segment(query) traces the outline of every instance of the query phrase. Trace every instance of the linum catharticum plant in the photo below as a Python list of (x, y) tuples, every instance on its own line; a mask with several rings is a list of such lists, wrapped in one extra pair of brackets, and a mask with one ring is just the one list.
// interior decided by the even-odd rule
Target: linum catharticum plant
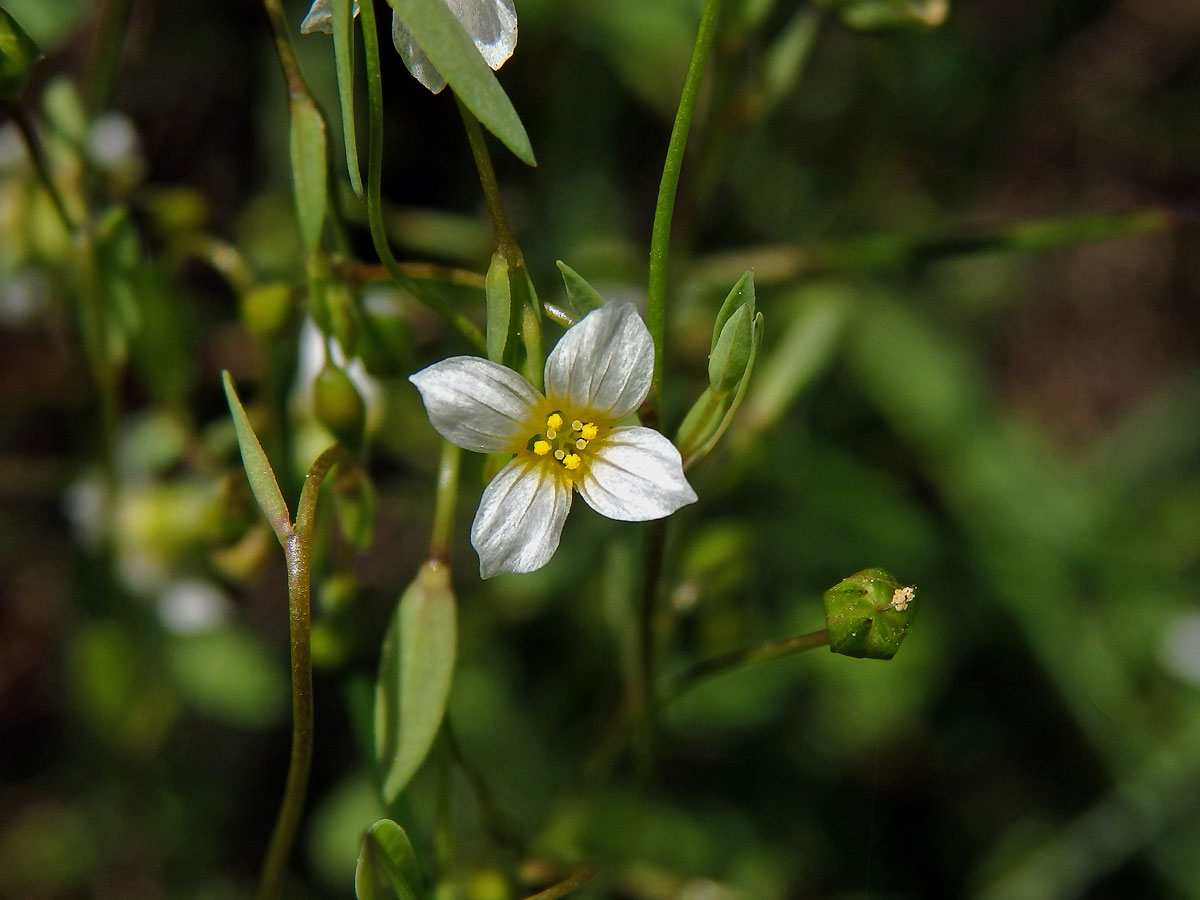
[[(828, 628), (699, 662), (669, 682), (657, 678), (657, 632), (670, 516), (700, 499), (684, 472), (714, 449), (732, 425), (753, 373), (765, 329), (749, 270), (733, 285), (713, 322), (707, 385), (670, 440), (663, 405), (669, 300), (667, 267), (672, 215), (684, 151), (719, 17), (720, 0), (706, 0), (682, 92), (655, 211), (645, 316), (633, 304), (606, 298), (573, 269), (560, 261), (567, 303), (558, 307), (540, 300), (504, 208), (483, 129), (530, 166), (535, 157), (521, 120), (494, 75), (516, 47), (517, 19), (511, 0), (393, 0), (392, 39), (410, 73), (435, 94), (448, 85), (458, 105), (492, 220), (495, 251), (484, 281), (485, 330), (408, 273), (392, 256), (380, 211), (382, 90), (373, 3), (315, 0), (300, 30), (333, 34), (349, 183), (365, 204), (373, 242), (390, 277), (443, 317), (473, 353), (436, 360), (410, 376), (444, 445), (428, 559), (401, 598), (383, 642), (375, 699), (375, 758), (383, 801), (395, 806), (440, 738), (445, 753), (455, 740), (444, 715), (454, 675), (457, 616), (450, 555), (462, 449), (489, 455), (488, 478), (469, 532), (482, 577), (535, 572), (554, 556), (575, 492), (596, 512), (615, 520), (647, 523), (635, 602), (640, 609), (628, 699), (615, 730), (634, 758), (637, 779), (653, 778), (658, 709), (699, 680), (741, 665), (827, 645), (846, 655), (890, 660), (906, 633), (917, 606), (915, 592), (878, 568), (857, 573), (824, 593)], [(363, 442), (364, 405), (330, 353), (316, 385), (316, 414), (342, 442), (320, 456), (309, 474), (295, 524), (228, 376), (225, 383), (249, 480), (286, 553), (291, 603), (295, 731), (287, 788), (263, 875), (260, 898), (277, 896), (300, 814), (311, 754), (313, 719), (307, 640), (313, 509), (321, 480), (332, 465), (353, 466)], [(343, 290), (327, 252), (327, 124), (305, 88), (278, 0), (265, 0), (289, 92), (295, 203), (308, 257), (310, 307), (330, 346), (346, 342), (327, 299)], [(359, 898), (416, 898), (445, 887), (452, 860), (419, 861), (404, 827), (384, 818), (366, 830), (355, 880)], [(368, 169), (365, 186), (358, 167), (358, 132), (354, 113), (356, 17), (361, 24), (368, 99)], [(537, 897), (560, 897), (589, 880), (594, 870), (582, 859), (577, 868)], [(572, 602), (596, 600), (601, 573), (578, 572)], [(543, 324), (562, 331), (549, 338)]]

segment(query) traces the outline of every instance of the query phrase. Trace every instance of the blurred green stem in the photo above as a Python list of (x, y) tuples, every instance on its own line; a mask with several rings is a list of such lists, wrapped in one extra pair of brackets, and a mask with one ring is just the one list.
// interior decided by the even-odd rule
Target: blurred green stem
[(322, 453), (313, 464), (306, 477), (298, 507), (295, 524), (288, 527), (281, 540), (286, 559), (289, 601), (289, 627), (293, 704), (293, 736), (288, 774), (283, 798), (262, 869), (256, 900), (274, 900), (279, 896), (291, 850), (303, 810), (312, 759), (314, 722), (310, 636), (311, 543), (317, 497), (322, 483), (332, 466), (351, 457), (342, 445), (334, 445)]
[(631, 689), (636, 756), (639, 775), (645, 782), (651, 775), (657, 753), (657, 700), (655, 691), (656, 669), (655, 661), (657, 648), (656, 629), (659, 585), (662, 571), (666, 534), (666, 519), (650, 521), (646, 526), (643, 574), (637, 614), (638, 641), (634, 661)]
[(594, 865), (583, 865), (576, 869), (572, 874), (562, 881), (532, 896), (525, 898), (525, 900), (556, 900), (567, 895), (585, 884), (597, 874), (598, 870)]
[(445, 563), (449, 562), (458, 485), (461, 454), (460, 449), (448, 441), (443, 441), (440, 461), (435, 504), (435, 510), (429, 554), (430, 559)]
[(63, 196), (51, 175), (39, 136), (26, 108), (19, 102), (2, 104), (8, 111), (25, 145), (34, 166), (35, 174), (50, 197), (56, 212), (67, 233), (74, 236), (78, 227), (68, 210)]
[(476, 349), (486, 354), (487, 345), (483, 334), (475, 324), (451, 307), (444, 299), (427, 289), (425, 284), (405, 272), (397, 262), (388, 244), (383, 216), (381, 192), (383, 148), (383, 110), (380, 61), (374, 9), (371, 3), (360, 3), (360, 17), (363, 36), (369, 111), (368, 124), (368, 181), (366, 195), (368, 222), (375, 249), (388, 273), (397, 284), (440, 315), (450, 324)]
[(829, 637), (826, 628), (815, 632), (780, 640), (766, 642), (762, 644), (736, 651), (698, 663), (661, 685), (658, 694), (659, 702), (662, 706), (671, 702), (704, 680), (708, 678), (748, 664), (772, 660), (829, 645)]
[(696, 101), (712, 43), (720, 8), (720, 0), (705, 0), (699, 27), (670, 138), (656, 205), (651, 241), (647, 306), (647, 324), (655, 346), (653, 378), (643, 417), (653, 426), (661, 419), (661, 389), (664, 359), (667, 277), (667, 260), (674, 206), (688, 136), (694, 115)]
[(132, 0), (104, 0), (97, 17), (93, 42), (90, 50), (86, 75), (83, 80), (87, 93), (89, 108), (94, 116), (110, 106), (129, 22)]
[(1037, 252), (1069, 245), (1131, 236), (1163, 234), (1180, 227), (1197, 224), (1195, 215), (1168, 208), (1150, 208), (1122, 213), (1089, 214), (1030, 221), (988, 229), (966, 230), (925, 237), (882, 235), (820, 243), (804, 247), (784, 246), (764, 246), (710, 257), (692, 268), (691, 281), (702, 289), (716, 289), (741, 275), (748, 267), (754, 266), (756, 286), (774, 284), (825, 273), (901, 269), (973, 254), (1009, 252)]

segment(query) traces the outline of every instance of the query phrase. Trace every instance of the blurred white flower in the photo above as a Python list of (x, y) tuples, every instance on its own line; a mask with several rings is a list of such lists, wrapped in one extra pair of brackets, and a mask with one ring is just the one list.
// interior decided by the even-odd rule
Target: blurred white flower
[[(486, 63), (494, 70), (498, 70), (512, 54), (517, 40), (517, 18), (512, 0), (445, 0), (446, 4), (458, 19), (474, 42)], [(393, 12), (392, 29), (393, 43), (411, 74), (432, 92), (439, 93), (446, 85), (446, 81), (433, 65), (399, 17)], [(315, 32), (332, 34), (332, 13), (329, 0), (315, 0), (301, 24), (301, 32), (307, 34)], [(353, 15), (359, 13), (359, 1), (353, 0)]]
[(436, 430), (455, 445), (475, 452), (515, 454), (485, 489), (471, 529), (471, 541), (479, 556), (481, 576), (535, 571), (547, 563), (555, 552), (575, 489), (594, 510), (619, 521), (644, 521), (663, 517), (698, 499), (684, 476), (679, 452), (667, 438), (650, 428), (615, 424), (634, 412), (646, 397), (652, 377), (654, 349), (650, 334), (632, 304), (611, 304), (589, 314), (564, 334), (545, 363), (545, 396), (511, 369), (483, 359), (463, 356), (446, 359), (412, 375)]

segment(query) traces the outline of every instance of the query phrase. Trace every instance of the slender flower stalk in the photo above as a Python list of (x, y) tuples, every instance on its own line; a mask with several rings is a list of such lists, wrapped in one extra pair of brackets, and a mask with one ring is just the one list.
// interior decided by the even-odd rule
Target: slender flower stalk
[(654, 417), (661, 417), (661, 386), (663, 374), (667, 279), (667, 261), (674, 206), (688, 136), (694, 115), (697, 96), (712, 44), (720, 8), (720, 0), (705, 0), (700, 23), (670, 138), (657, 201), (651, 239), (647, 311), (647, 324), (655, 346), (655, 364), (647, 411)]
[(303, 487), (294, 525), (286, 524), (278, 535), (286, 557), (289, 601), (289, 630), (293, 704), (293, 731), (291, 755), (284, 794), (262, 870), (255, 900), (272, 900), (279, 896), (292, 847), (303, 811), (312, 759), (314, 720), (310, 634), (311, 586), (311, 545), (317, 496), (325, 477), (333, 466), (349, 458), (348, 450), (336, 444), (322, 453), (309, 470)]

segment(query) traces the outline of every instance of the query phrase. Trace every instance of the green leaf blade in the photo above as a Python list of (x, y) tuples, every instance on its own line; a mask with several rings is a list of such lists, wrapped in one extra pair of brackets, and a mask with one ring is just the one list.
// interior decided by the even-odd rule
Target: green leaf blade
[(417, 900), (416, 888), (420, 883), (420, 875), (414, 850), (405, 830), (391, 819), (381, 819), (373, 824), (364, 835), (355, 873), (355, 892), (357, 900)]
[(337, 79), (347, 168), (353, 191), (358, 198), (363, 198), (363, 187), (358, 156), (355, 120), (354, 91), (354, 30), (351, 0), (331, 0), (336, 75)]
[(0, 99), (7, 101), (16, 101), (28, 82), (34, 66), (44, 56), (36, 44), (8, 12), (0, 7)]
[(290, 100), (290, 148), (295, 200), (300, 231), (305, 248), (311, 253), (319, 248), (327, 206), (326, 129), (324, 121), (312, 98), (306, 94), (293, 94)]
[(222, 376), (226, 396), (233, 420), (245, 470), (255, 498), (282, 544), (291, 534), (290, 515), (272, 468), (236, 392), (229, 371), (223, 371)]
[(383, 795), (389, 804), (403, 791), (428, 753), (439, 731), (449, 696), (456, 652), (456, 601), (450, 585), (449, 567), (431, 560), (425, 564), (403, 595), (385, 635), (376, 690), (376, 755), (384, 774)]
[(486, 128), (490, 131), (521, 160), (532, 167), (537, 165), (527, 133), (512, 103), (467, 33), (444, 0), (389, 0), (395, 13), (409, 30), (429, 59), (457, 95)]
[(579, 318), (584, 317), (588, 313), (605, 305), (605, 301), (602, 295), (571, 267), (560, 260), (555, 262), (562, 275), (568, 300)]

